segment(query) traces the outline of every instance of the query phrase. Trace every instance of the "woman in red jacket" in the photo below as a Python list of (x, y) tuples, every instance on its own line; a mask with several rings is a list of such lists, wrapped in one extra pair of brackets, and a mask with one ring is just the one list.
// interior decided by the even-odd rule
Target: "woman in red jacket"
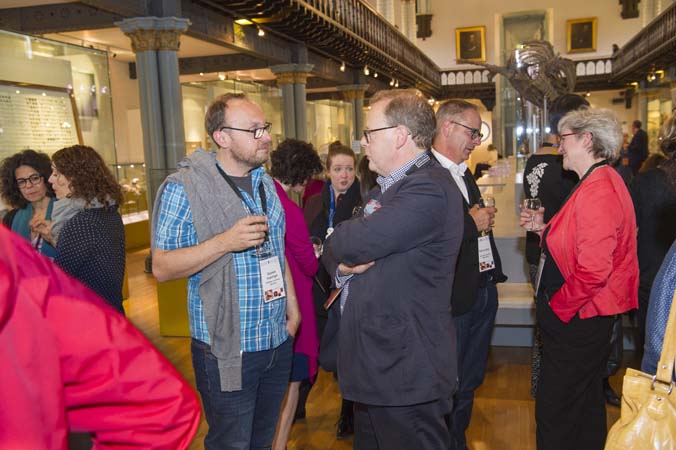
[(577, 172), (580, 179), (560, 210), (547, 224), (543, 224), (544, 207), (538, 211), (526, 210), (521, 213), (521, 226), (531, 231), (540, 231), (543, 256), (540, 262), (537, 287), (537, 319), (542, 332), (543, 348), (542, 372), (536, 398), (537, 449), (603, 449), (606, 435), (606, 416), (602, 380), (609, 351), (613, 317), (637, 307), (638, 271), (635, 216), (630, 196), (621, 177), (607, 164), (616, 158), (622, 142), (621, 126), (612, 112), (600, 108), (569, 112), (559, 123), (560, 141), (559, 151), (563, 156), (563, 168)]

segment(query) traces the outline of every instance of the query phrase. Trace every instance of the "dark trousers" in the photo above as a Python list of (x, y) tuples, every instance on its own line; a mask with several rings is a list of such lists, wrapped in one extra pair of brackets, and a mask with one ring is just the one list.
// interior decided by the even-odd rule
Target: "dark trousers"
[(291, 368), (293, 339), (289, 338), (277, 348), (258, 352), (244, 352), (242, 356), (242, 391), (221, 392), (218, 364), (208, 345), (195, 339), (192, 340), (191, 348), (197, 388), (201, 396), (209, 429), (205, 441), (205, 450), (247, 450), (270, 449), (274, 436), (280, 410), (287, 386)]
[(603, 381), (610, 349), (611, 333), (614, 317), (600, 316), (582, 320), (577, 315), (567, 324), (561, 321), (550, 308), (548, 299), (544, 295), (539, 297), (536, 305), (538, 322), (543, 344), (542, 362), (535, 407), (537, 446), (538, 450), (572, 449), (603, 450), (607, 431), (605, 401), (603, 390)]
[(484, 381), (491, 338), (498, 306), (497, 288), (492, 281), (488, 281), (487, 286), (479, 289), (476, 302), (470, 311), (454, 318), (457, 337), (458, 369), (458, 388), (454, 397), (454, 405), (451, 417), (451, 441), (450, 450), (463, 450), (467, 449), (465, 434), (470, 422), (475, 391)]
[(373, 406), (355, 402), (354, 418), (355, 424), (354, 450), (438, 450), (448, 448), (450, 437), (445, 417), (451, 412), (451, 400), (440, 400), (408, 406)]

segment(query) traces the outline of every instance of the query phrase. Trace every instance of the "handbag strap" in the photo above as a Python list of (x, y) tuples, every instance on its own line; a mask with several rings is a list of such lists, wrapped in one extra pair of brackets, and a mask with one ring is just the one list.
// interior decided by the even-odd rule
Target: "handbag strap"
[(669, 318), (667, 324), (664, 336), (662, 350), (659, 362), (657, 368), (656, 379), (664, 383), (670, 384), (672, 381), (672, 376), (674, 372), (674, 365), (676, 357), (676, 291), (671, 305)]

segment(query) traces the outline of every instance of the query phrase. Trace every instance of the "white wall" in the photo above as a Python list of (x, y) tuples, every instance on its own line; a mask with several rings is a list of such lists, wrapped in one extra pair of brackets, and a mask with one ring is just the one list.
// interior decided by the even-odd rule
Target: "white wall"
[(109, 66), (113, 106), (113, 115), (117, 160), (119, 164), (144, 162), (144, 155), (142, 135), (137, 132), (135, 128), (140, 128), (140, 113), (135, 112), (140, 110), (140, 103), (137, 80), (129, 79), (128, 63), (109, 58)]
[[(585, 59), (612, 55), (612, 44), (623, 45), (642, 28), (640, 18), (624, 20), (620, 17), (621, 7), (618, 1), (562, 0), (483, 0), (459, 2), (446, 0), (429, 0), (432, 13), (432, 36), (425, 40), (417, 39), (416, 44), (424, 52), (442, 69), (459, 67), (456, 63), (455, 38), (455, 29), (459, 27), (486, 26), (486, 56), (489, 63), (499, 63), (496, 35), (496, 24), (501, 22), (501, 15), (523, 12), (550, 10), (553, 27), (553, 44), (556, 51), (572, 59)], [(586, 18), (595, 16), (598, 20), (597, 35), (597, 52), (566, 55), (566, 21), (570, 19)]]

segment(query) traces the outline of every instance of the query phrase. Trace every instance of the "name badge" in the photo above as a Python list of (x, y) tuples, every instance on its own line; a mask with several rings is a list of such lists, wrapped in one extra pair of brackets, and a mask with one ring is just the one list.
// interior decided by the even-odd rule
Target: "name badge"
[(260, 272), (261, 276), (264, 299), (265, 303), (277, 300), (285, 296), (284, 281), (279, 260), (277, 256), (271, 256), (273, 257), (264, 258), (259, 261)]
[(489, 236), (482, 236), (478, 238), (479, 265), (480, 272), (484, 272), (495, 268), (495, 264), (490, 243), (490, 239)]

